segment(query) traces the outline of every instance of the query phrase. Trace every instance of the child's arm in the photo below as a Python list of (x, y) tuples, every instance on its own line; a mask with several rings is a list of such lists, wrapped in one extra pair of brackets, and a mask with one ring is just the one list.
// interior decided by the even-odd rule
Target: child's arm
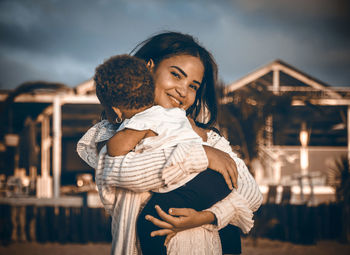
[(140, 130), (142, 131), (131, 129), (126, 128), (118, 132), (112, 137), (108, 140), (107, 145), (107, 151), (109, 156), (118, 156), (125, 155), (134, 149), (137, 144), (143, 139), (147, 137), (154, 136), (156, 135), (153, 131), (149, 130)]

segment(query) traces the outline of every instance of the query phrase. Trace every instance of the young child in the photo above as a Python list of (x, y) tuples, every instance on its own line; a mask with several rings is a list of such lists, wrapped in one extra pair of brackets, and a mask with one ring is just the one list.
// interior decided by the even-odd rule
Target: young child
[(104, 108), (115, 113), (117, 123), (122, 122), (118, 129), (116, 134), (107, 142), (107, 149), (109, 156), (119, 156), (124, 155), (133, 150), (139, 152), (169, 147), (185, 142), (192, 143), (203, 143), (202, 139), (194, 132), (190, 123), (186, 116), (185, 110), (178, 108), (173, 108), (167, 109), (158, 105), (154, 105), (154, 85), (152, 75), (146, 62), (138, 58), (127, 55), (119, 55), (110, 58), (101, 65), (97, 67), (94, 79), (96, 84), (96, 92), (97, 96)]

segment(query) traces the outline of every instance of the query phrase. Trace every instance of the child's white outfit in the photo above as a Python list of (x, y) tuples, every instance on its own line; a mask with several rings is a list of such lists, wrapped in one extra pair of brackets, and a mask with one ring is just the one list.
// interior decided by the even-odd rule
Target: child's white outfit
[(188, 119), (187, 119), (185, 110), (178, 108), (163, 108), (162, 106), (156, 105), (136, 114), (131, 119), (125, 119), (118, 129), (117, 131), (127, 128), (137, 130), (151, 130), (158, 134), (158, 136), (150, 137), (142, 140), (134, 149), (135, 152), (140, 152), (165, 148), (167, 147), (171, 147), (180, 143), (203, 143), (202, 139), (199, 136), (193, 129)]
[[(160, 149), (169, 148), (181, 144), (189, 144), (194, 145), (205, 144), (201, 138), (193, 129), (188, 119), (187, 119), (185, 110), (178, 108), (166, 108), (156, 105), (136, 114), (131, 119), (125, 119), (118, 129), (117, 132), (127, 128), (141, 131), (146, 130), (151, 130), (157, 134), (157, 136), (149, 137), (142, 140), (135, 147), (134, 152), (138, 153), (154, 151)], [(176, 182), (174, 187), (172, 183), (168, 183), (166, 187), (162, 187), (158, 190), (152, 190), (155, 192), (168, 192), (181, 186), (195, 177), (199, 173), (197, 172), (189, 175), (185, 178)]]
[[(78, 143), (77, 148), (78, 154), (91, 166), (96, 169), (96, 180), (101, 200), (107, 210), (112, 216), (112, 254), (142, 254), (137, 244), (136, 221), (143, 202), (151, 190), (155, 192), (168, 192), (181, 186), (195, 177), (198, 173), (207, 169), (208, 161), (202, 145), (203, 141), (192, 129), (184, 110), (178, 108), (166, 109), (160, 106), (154, 106), (135, 115), (130, 119), (125, 120), (117, 131), (127, 128), (139, 130), (151, 130), (159, 135), (144, 139), (136, 146), (134, 151), (124, 156), (114, 157), (108, 156), (105, 145), (97, 156), (96, 143), (107, 140), (113, 136), (116, 132), (112, 125), (106, 121), (99, 122), (85, 134)], [(179, 254), (179, 240), (188, 240), (190, 244), (198, 236), (195, 242), (203, 242), (204, 254), (221, 254), (221, 245), (218, 230), (230, 223), (239, 227), (246, 233), (253, 227), (252, 212), (258, 209), (262, 201), (262, 197), (258, 187), (245, 165), (231, 150), (227, 141), (212, 131), (208, 133), (209, 145), (228, 152), (236, 162), (239, 176), (238, 181), (239, 191), (234, 190), (224, 200), (220, 201), (207, 210), (213, 212), (217, 218), (218, 226), (207, 225), (177, 234), (171, 241), (167, 248), (168, 254)], [(191, 246), (187, 247), (183, 246), (180, 250), (191, 252)], [(193, 235), (194, 230), (198, 235)]]

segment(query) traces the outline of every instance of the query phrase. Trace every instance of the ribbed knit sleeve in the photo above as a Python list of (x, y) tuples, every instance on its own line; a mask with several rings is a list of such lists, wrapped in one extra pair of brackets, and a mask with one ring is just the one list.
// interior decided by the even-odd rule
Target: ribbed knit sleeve
[(210, 208), (206, 210), (211, 212), (216, 215), (217, 222), (217, 226), (210, 225), (214, 228), (220, 229), (230, 224), (234, 225), (240, 228), (244, 233), (248, 233), (250, 231), (254, 224), (253, 218), (253, 214), (252, 210), (250, 210), (246, 200), (234, 189), (229, 196), (222, 200), (218, 202)]
[(238, 158), (236, 154), (233, 152), (231, 147), (228, 141), (223, 137), (219, 135), (213, 131), (208, 132), (208, 144), (213, 147), (229, 154), (235, 162), (237, 166), (238, 176), (237, 184), (238, 186), (237, 192), (244, 198), (246, 199), (250, 209), (255, 212), (260, 206), (262, 202), (263, 198), (262, 194), (254, 178), (250, 173), (246, 165), (242, 159)]
[[(208, 144), (229, 154), (237, 165), (238, 177), (237, 183), (238, 187), (237, 191), (231, 192), (224, 200), (220, 201), (207, 210), (215, 214), (219, 229), (226, 226), (229, 223), (233, 224), (237, 226), (237, 220), (242, 219), (241, 223), (245, 222), (246, 223), (243, 227), (242, 231), (247, 231), (250, 225), (248, 218), (253, 216), (249, 211), (256, 211), (261, 205), (263, 198), (258, 186), (253, 177), (250, 173), (243, 160), (237, 157), (236, 153), (233, 153), (229, 142), (223, 137), (212, 131), (208, 132)], [(245, 203), (249, 210), (237, 209), (242, 207)], [(238, 216), (237, 213), (244, 213)]]
[(108, 156), (105, 146), (101, 151), (99, 155), (98, 165), (96, 173), (96, 180), (98, 185), (123, 188), (137, 192), (148, 191), (162, 187), (187, 177), (190, 173), (194, 173), (202, 171), (206, 169), (208, 165), (208, 160), (205, 152), (201, 144), (179, 144), (179, 145), (168, 148), (150, 152), (139, 153), (131, 152), (124, 156), (116, 157)]
[(193, 175), (206, 169), (208, 165), (208, 161), (203, 145), (195, 143), (187, 144), (186, 143), (150, 152), (137, 153), (131, 152), (124, 156), (114, 157), (108, 156), (105, 145), (98, 154), (96, 144), (109, 139), (115, 134), (116, 128), (107, 121), (101, 121), (90, 128), (77, 144), (77, 151), (80, 157), (96, 170), (95, 175), (96, 182), (102, 203), (108, 212), (111, 214), (116, 202), (116, 188), (131, 190), (135, 192), (142, 192), (160, 188), (188, 179), (190, 175)]

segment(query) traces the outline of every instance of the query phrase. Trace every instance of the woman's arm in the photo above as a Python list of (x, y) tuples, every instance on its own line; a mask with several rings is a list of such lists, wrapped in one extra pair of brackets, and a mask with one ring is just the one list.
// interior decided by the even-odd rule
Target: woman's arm
[(225, 181), (231, 191), (233, 187), (237, 188), (237, 179), (238, 175), (236, 163), (234, 162), (230, 156), (230, 155), (215, 148), (208, 146), (205, 145), (203, 146), (207, 155), (209, 163), (208, 168), (217, 172), (221, 174), (225, 180)]
[(232, 152), (231, 146), (227, 140), (213, 131), (207, 133), (207, 140), (208, 144), (228, 154), (236, 163), (238, 174), (237, 186), (238, 186), (237, 190), (234, 189), (226, 198), (218, 202), (205, 211), (211, 212), (215, 215), (217, 228), (221, 229), (228, 224), (232, 224), (240, 227), (245, 232), (249, 231), (252, 226), (252, 212), (256, 211), (261, 205), (263, 198), (258, 185), (242, 159), (238, 158), (236, 154)]
[(82, 159), (93, 168), (96, 169), (96, 182), (100, 190), (113, 193), (111, 189), (116, 187), (128, 189), (138, 192), (148, 191), (152, 189), (162, 187), (187, 177), (191, 174), (205, 170), (208, 165), (208, 160), (204, 149), (201, 144), (181, 144), (164, 149), (156, 150), (158, 151), (140, 153), (130, 152), (124, 156), (112, 157), (107, 154), (106, 146), (103, 146), (99, 154), (97, 144), (108, 140), (116, 134), (116, 127), (104, 119), (89, 129), (79, 141), (77, 145), (77, 152)]
[[(233, 152), (231, 147), (229, 141), (212, 130), (208, 130), (198, 127), (193, 120), (194, 119), (189, 118), (192, 127), (197, 134), (212, 147), (228, 154), (228, 156), (232, 158), (236, 164), (236, 168), (238, 172), (237, 186), (235, 186), (238, 192), (241, 196), (247, 200), (249, 207), (252, 211), (256, 211), (260, 207), (263, 198), (258, 185), (253, 177), (250, 173), (243, 160), (237, 157), (237, 155)], [(223, 156), (218, 157), (214, 154), (210, 154), (214, 156), (210, 157), (207, 150), (206, 150), (209, 162), (209, 167), (214, 169), (217, 164), (220, 164), (220, 160)], [(226, 204), (221, 202), (218, 207), (221, 207), (221, 204)], [(227, 179), (223, 173), (225, 180)], [(222, 211), (228, 211), (227, 209)]]
[(151, 152), (146, 152), (140, 153), (130, 152), (124, 156), (114, 157), (109, 156), (105, 147), (102, 148), (98, 158), (98, 165), (96, 169), (96, 180), (98, 186), (125, 188), (137, 192), (147, 191), (165, 186), (187, 177), (189, 174), (202, 171), (206, 169), (208, 165), (208, 160), (204, 149), (201, 144), (180, 144), (176, 146)]
[(208, 134), (208, 142), (211, 146), (229, 154), (231, 158), (235, 161), (237, 168), (238, 174), (238, 178), (237, 182), (238, 186), (237, 191), (243, 198), (245, 198), (249, 206), (252, 211), (256, 211), (260, 206), (262, 202), (263, 198), (259, 188), (254, 178), (250, 173), (246, 165), (242, 159), (238, 158), (236, 154), (233, 152), (231, 147), (228, 141), (223, 137), (222, 137), (215, 132), (211, 130)]
[(170, 235), (177, 232), (196, 227), (203, 226), (210, 230), (223, 228), (228, 224), (234, 225), (240, 228), (244, 233), (248, 233), (254, 225), (253, 216), (253, 212), (248, 207), (247, 201), (234, 190), (225, 198), (214, 205), (209, 209), (202, 211), (198, 211), (188, 208), (170, 208), (168, 214), (163, 211), (159, 206), (155, 207), (162, 221), (153, 216), (147, 214), (146, 219), (162, 229), (150, 233), (154, 236)]
[[(208, 143), (214, 147), (228, 153), (232, 159), (236, 162), (238, 173), (238, 189), (233, 191), (224, 199), (218, 202), (205, 211), (199, 212), (192, 209), (182, 208), (182, 213), (186, 212), (186, 217), (182, 216), (176, 218), (166, 213), (157, 210), (160, 216), (165, 221), (161, 221), (151, 216), (148, 219), (161, 228), (166, 228), (154, 232), (153, 235), (167, 235), (167, 240), (173, 236), (179, 229), (183, 230), (207, 224), (205, 227), (210, 229), (215, 228), (220, 229), (224, 227), (228, 224), (232, 224), (240, 227), (245, 232), (249, 232), (249, 231), (253, 225), (252, 216), (253, 216), (252, 211), (256, 211), (260, 206), (262, 202), (262, 195), (257, 184), (252, 176), (249, 172), (244, 162), (235, 155), (232, 151), (228, 141), (213, 131), (209, 131), (208, 134)], [(213, 214), (203, 214), (203, 212), (210, 212)], [(173, 211), (178, 209), (172, 208)]]

